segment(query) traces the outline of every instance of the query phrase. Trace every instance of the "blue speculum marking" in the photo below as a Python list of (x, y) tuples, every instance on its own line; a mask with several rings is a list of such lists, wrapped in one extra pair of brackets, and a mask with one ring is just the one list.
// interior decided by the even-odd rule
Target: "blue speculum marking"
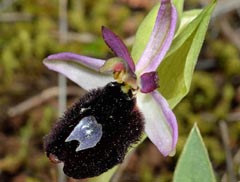
[(76, 152), (87, 149), (95, 147), (100, 140), (102, 136), (102, 125), (98, 123), (95, 117), (93, 116), (89, 116), (82, 118), (79, 122), (75, 127), (68, 137), (66, 138), (65, 142), (69, 142), (70, 141), (75, 140), (79, 142), (79, 146), (76, 148)]

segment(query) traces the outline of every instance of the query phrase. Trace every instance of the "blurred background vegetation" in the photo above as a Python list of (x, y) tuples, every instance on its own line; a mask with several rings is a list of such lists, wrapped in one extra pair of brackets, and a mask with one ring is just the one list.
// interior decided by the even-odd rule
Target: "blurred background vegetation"
[[(65, 42), (61, 42), (61, 35), (59, 31), (59, 0), (50, 1), (44, 0), (0, 0), (0, 6), (0, 182), (28, 182), (57, 181), (57, 170), (56, 165), (51, 164), (45, 155), (42, 146), (43, 136), (47, 134), (58, 115), (58, 87), (57, 74), (48, 70), (43, 66), (42, 61), (48, 55), (56, 52), (69, 51), (95, 57), (104, 58), (110, 57), (112, 54), (104, 43), (101, 37), (101, 25), (108, 27), (121, 36), (130, 48), (138, 25), (157, 0), (103, 0), (99, 1), (79, 0), (68, 0), (68, 31)], [(154, 146), (147, 139), (128, 160), (128, 164), (122, 171), (118, 181), (140, 181), (144, 182), (157, 181), (171, 181), (174, 169), (177, 160), (190, 130), (194, 123), (197, 122), (206, 143), (218, 181), (235, 181), (240, 180), (240, 54), (240, 2), (235, 0), (220, 0), (214, 13), (194, 75), (190, 92), (174, 110), (177, 116), (180, 133), (176, 156), (172, 158), (163, 158)], [(68, 106), (85, 92), (68, 80)], [(185, 9), (200, 8), (207, 4), (209, 0), (185, 0)]]

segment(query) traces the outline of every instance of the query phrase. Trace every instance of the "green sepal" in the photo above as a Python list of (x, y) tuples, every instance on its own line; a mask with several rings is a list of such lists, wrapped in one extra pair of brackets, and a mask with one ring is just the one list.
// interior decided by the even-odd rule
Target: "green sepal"
[(160, 82), (160, 88), (158, 89), (168, 101), (172, 109), (188, 92), (190, 88), (190, 84), (192, 79), (192, 75), (197, 61), (200, 50), (202, 46), (203, 42), (207, 29), (210, 19), (212, 13), (216, 4), (216, 1), (214, 1), (201, 11), (195, 11), (194, 15), (198, 14), (198, 16), (187, 25), (179, 30), (181, 30), (174, 39), (170, 49), (162, 63), (160, 65), (158, 71)]

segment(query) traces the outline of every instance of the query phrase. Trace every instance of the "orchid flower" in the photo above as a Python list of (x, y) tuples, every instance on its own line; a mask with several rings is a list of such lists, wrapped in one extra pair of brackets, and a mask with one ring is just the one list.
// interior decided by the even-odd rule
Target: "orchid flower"
[(102, 35), (105, 42), (114, 53), (116, 57), (106, 60), (98, 59), (72, 53), (66, 52), (50, 55), (44, 60), (44, 64), (51, 70), (61, 73), (74, 82), (86, 90), (102, 87), (111, 82), (116, 81), (117, 83), (124, 84), (123, 90), (127, 93), (129, 89), (132, 90), (136, 99), (136, 106), (138, 107), (144, 118), (145, 123), (144, 124), (145, 132), (150, 140), (154, 143), (160, 152), (165, 156), (174, 154), (175, 149), (178, 137), (178, 129), (176, 119), (166, 100), (157, 89), (160, 85), (157, 70), (168, 50), (174, 37), (177, 19), (177, 12), (171, 0), (162, 0), (156, 19), (154, 27), (150, 36), (149, 41), (139, 60), (133, 60), (126, 46), (120, 38), (106, 27), (102, 27)]

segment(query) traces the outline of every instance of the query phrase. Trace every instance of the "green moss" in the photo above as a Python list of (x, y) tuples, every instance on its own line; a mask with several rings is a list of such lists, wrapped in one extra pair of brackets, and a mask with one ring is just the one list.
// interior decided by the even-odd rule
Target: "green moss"
[(232, 76), (240, 73), (240, 63), (239, 52), (237, 48), (232, 44), (228, 42), (221, 40), (217, 40), (219, 41), (214, 41), (211, 45), (211, 49), (216, 53), (216, 57), (219, 63), (220, 68), (225, 72), (227, 76), (231, 77)]
[(190, 94), (189, 92), (189, 97), (193, 97), (195, 99), (191, 99), (192, 103), (196, 109), (206, 109), (212, 107), (212, 106), (217, 95), (217, 86), (211, 74), (211, 73), (196, 71), (193, 76), (193, 79)]
[(206, 145), (207, 149), (208, 147), (210, 158), (214, 161), (216, 162), (214, 163), (223, 164), (225, 161), (225, 155), (222, 148), (222, 145), (218, 139), (217, 141), (215, 137), (206, 136), (208, 137), (204, 137), (204, 141)]
[(221, 98), (216, 107), (214, 110), (214, 114), (220, 119), (218, 120), (222, 119), (225, 119), (230, 110), (231, 106), (231, 102), (233, 98), (234, 94), (234, 89), (232, 85), (228, 84), (226, 84), (223, 89), (221, 94), (222, 94)]
[(54, 119), (57, 113), (56, 112), (54, 108), (49, 106), (45, 106), (47, 107), (44, 107), (43, 113), (41, 121), (39, 121), (38, 125), (37, 130), (36, 132), (43, 136), (47, 134), (49, 132), (49, 128), (53, 127), (52, 126), (52, 122), (56, 119)]

